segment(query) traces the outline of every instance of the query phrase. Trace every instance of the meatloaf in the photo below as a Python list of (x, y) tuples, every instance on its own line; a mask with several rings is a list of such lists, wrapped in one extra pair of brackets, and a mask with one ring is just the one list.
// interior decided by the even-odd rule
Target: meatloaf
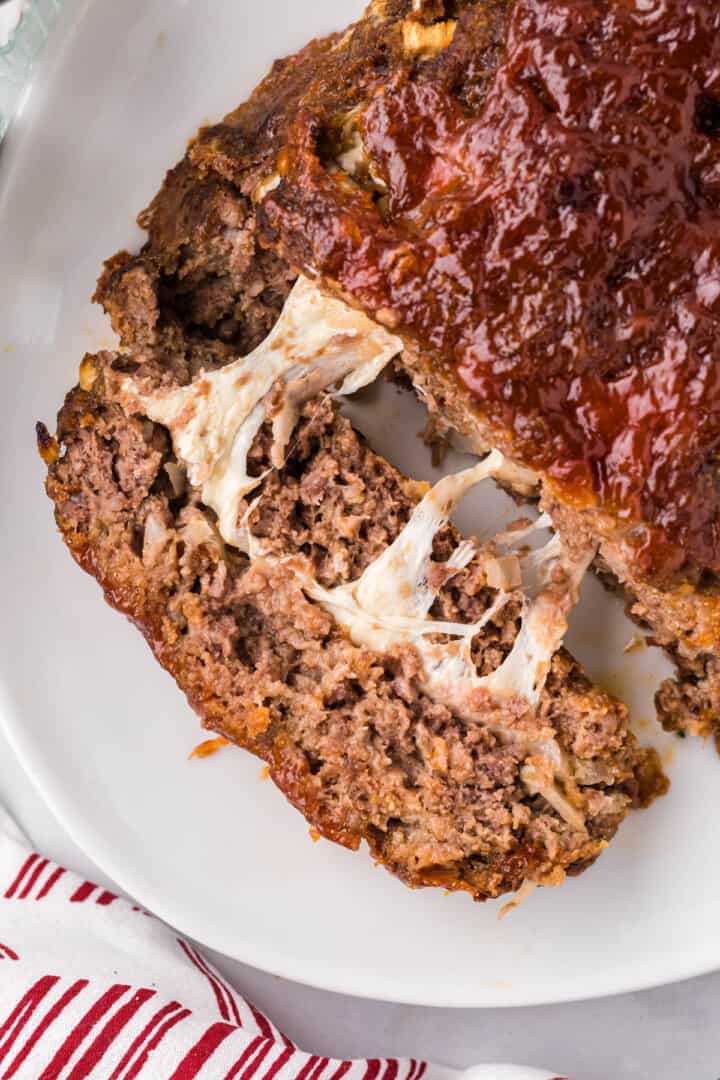
[(480, 464), (429, 489), (403, 476), (373, 451), (339, 412), (331, 390), (352, 393), (394, 363), (419, 379), (419, 352), (404, 332), (367, 316), (335, 286), (286, 256), (281, 236), (259, 235), (257, 206), (272, 196), (299, 106), (319, 73), (356, 48), (359, 61), (387, 38), (385, 17), (376, 4), (365, 23), (349, 33), (313, 42), (293, 58), (278, 63), (250, 100), (218, 126), (201, 132), (141, 219), (149, 240), (140, 254), (119, 253), (107, 262), (96, 292), (120, 338), (121, 349), (84, 358), (77, 387), (66, 397), (55, 435), (37, 426), (58, 526), (76, 561), (100, 582), (108, 601), (136, 623), (161, 664), (171, 672), (205, 726), (266, 760), (275, 783), (323, 836), (355, 849), (365, 839), (374, 857), (411, 885), (439, 885), (485, 899), (532, 884), (553, 885), (593, 863), (632, 806), (645, 806), (668, 786), (653, 752), (640, 749), (629, 731), (625, 707), (592, 684), (561, 644), (580, 581), (599, 544), (589, 529), (557, 528), (548, 514), (514, 523), (500, 537), (462, 540), (448, 522), (453, 507), (474, 484), (494, 479), (528, 499), (537, 491), (543, 473), (514, 461), (507, 444), (482, 445)]
[(657, 694), (658, 714), (667, 728), (704, 736), (720, 733), (720, 614), (716, 370), (718, 288), (716, 191), (720, 97), (714, 83), (720, 14), (707, 0), (642, 9), (613, 0), (479, 0), (375, 0), (359, 23), (276, 64), (251, 99), (216, 125), (202, 130), (140, 221), (149, 238), (140, 256), (121, 253), (109, 262), (97, 292), (126, 348), (141, 351), (147, 373), (169, 356), (182, 379), (238, 350), (253, 347), (272, 323), (298, 271), (319, 275), (327, 288), (391, 327), (405, 345), (396, 363), (433, 414), (436, 431), (456, 430), (480, 454), (494, 446), (538, 472), (537, 495), (561, 532), (582, 532), (599, 544), (595, 568), (626, 595), (629, 611), (673, 657), (679, 674)]

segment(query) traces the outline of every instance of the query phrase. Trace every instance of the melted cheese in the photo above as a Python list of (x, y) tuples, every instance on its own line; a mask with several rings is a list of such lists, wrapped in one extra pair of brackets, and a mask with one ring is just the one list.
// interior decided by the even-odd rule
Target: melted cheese
[[(306, 584), (307, 594), (331, 611), (356, 643), (381, 652), (399, 643), (413, 643), (423, 658), (427, 686), (461, 714), (473, 713), (472, 703), (483, 689), (494, 701), (516, 697), (535, 707), (543, 690), (552, 659), (567, 631), (567, 615), (576, 602), (580, 583), (595, 553), (589, 547), (576, 556), (567, 553), (556, 535), (543, 548), (522, 558), (522, 589), (524, 597), (522, 625), (510, 654), (494, 673), (480, 678), (471, 656), (473, 640), (485, 625), (499, 614), (512, 593), (499, 588), (496, 601), (479, 622), (472, 624), (440, 623), (427, 617), (437, 593), (428, 583), (433, 541), (462, 497), (474, 486), (491, 477), (511, 483), (518, 470), (496, 450), (476, 467), (441, 480), (417, 506), (411, 518), (394, 543), (379, 556), (357, 581), (328, 591), (315, 583)], [(459, 571), (471, 561), (477, 549), (468, 541), (458, 547), (447, 565)], [(537, 529), (546, 527), (544, 518), (528, 529), (503, 535), (516, 541)], [(459, 639), (444, 645), (426, 640), (438, 634)]]
[[(296, 574), (306, 595), (325, 608), (356, 644), (380, 653), (402, 645), (414, 646), (422, 663), (421, 683), (426, 693), (470, 723), (483, 723), (501, 740), (515, 745), (525, 759), (520, 779), (530, 795), (541, 795), (576, 830), (585, 826), (571, 770), (551, 728), (538, 728), (534, 736), (509, 722), (502, 710), (513, 701), (526, 711), (536, 711), (553, 658), (567, 630), (567, 615), (576, 602), (581, 581), (595, 553), (591, 547), (570, 553), (557, 535), (533, 552), (512, 551), (533, 533), (552, 524), (545, 514), (528, 527), (496, 535), (493, 552), (482, 552), (489, 578), (496, 587), (496, 599), (475, 624), (444, 622), (429, 617), (440, 587), (433, 584), (433, 544), (459, 502), (473, 487), (491, 477), (528, 493), (537, 486), (537, 475), (510, 462), (497, 449), (472, 468), (443, 479), (425, 495), (396, 539), (355, 581), (329, 590), (318, 583), (303, 560), (274, 556), (247, 526), (258, 499), (240, 516), (242, 502), (263, 480), (248, 474), (248, 451), (265, 420), (273, 423), (272, 467), (280, 468), (302, 404), (333, 384), (349, 394), (373, 381), (402, 347), (400, 340), (341, 302), (326, 298), (308, 279), (300, 278), (274, 330), (252, 354), (220, 370), (199, 378), (188, 387), (142, 397), (129, 378), (123, 386), (128, 399), (170, 430), (178, 458), (185, 464), (190, 481), (201, 490), (203, 501), (217, 513), (219, 535), (251, 557), (283, 565)], [(473, 640), (520, 591), (522, 598), (521, 626), (510, 653), (496, 670), (481, 678), (472, 657)], [(444, 580), (468, 566), (481, 551), (473, 541), (463, 541), (434, 579)]]
[[(396, 540), (371, 564), (357, 581), (328, 590), (307, 575), (302, 581), (306, 594), (330, 612), (355, 643), (381, 653), (397, 645), (410, 644), (419, 652), (423, 667), (422, 684), (426, 693), (470, 722), (480, 721), (504, 741), (514, 744), (525, 755), (531, 755), (520, 776), (529, 794), (540, 794), (573, 828), (584, 830), (584, 816), (559, 785), (573, 789), (571, 769), (551, 729), (535, 740), (522, 730), (503, 723), (499, 708), (515, 699), (536, 710), (555, 654), (566, 634), (568, 613), (577, 601), (579, 586), (595, 552), (590, 546), (575, 554), (566, 551), (559, 537), (553, 536), (543, 548), (516, 560), (522, 567), (523, 612), (520, 631), (508, 656), (492, 674), (479, 676), (472, 655), (472, 640), (499, 615), (514, 593), (500, 587), (494, 602), (479, 621), (471, 624), (441, 622), (428, 617), (438, 591), (429, 585), (433, 541), (462, 497), (475, 485), (491, 477), (507, 482), (522, 478), (497, 450), (474, 468), (443, 479), (425, 496)], [(446, 565), (457, 572), (468, 565), (478, 550), (467, 540), (458, 547)], [(528, 528), (500, 535), (496, 542), (516, 543), (549, 524), (545, 516)], [(446, 643), (435, 640), (441, 635), (453, 639)]]
[[(493, 451), (482, 463), (461, 473), (444, 478), (425, 496), (415, 509), (408, 523), (396, 539), (365, 571), (357, 581), (327, 591), (316, 583), (307, 583), (306, 590), (311, 597), (331, 611), (357, 644), (382, 652), (397, 644), (412, 643), (418, 648), (426, 662), (431, 659), (426, 636), (439, 634), (464, 637), (472, 630), (467, 624), (441, 623), (427, 618), (437, 593), (429, 584), (433, 543), (437, 534), (446, 523), (455, 507), (468, 491), (482, 481), (513, 468), (498, 451)], [(448, 565), (457, 572), (469, 564), (477, 549), (467, 540), (453, 554)]]
[(328, 386), (339, 386), (339, 393), (350, 394), (373, 382), (402, 347), (402, 341), (340, 301), (325, 296), (308, 279), (299, 278), (273, 331), (252, 353), (219, 370), (197, 378), (188, 386), (149, 395), (138, 394), (131, 376), (123, 384), (124, 397), (171, 432), (177, 457), (186, 464), (190, 482), (201, 490), (203, 501), (218, 513), (220, 534), (227, 542), (237, 545), (241, 537), (238, 520), (242, 500), (259, 485), (264, 477), (249, 476), (247, 456), (264, 421), (273, 421), (272, 466), (282, 467), (286, 449), (302, 405)]
[(512, 900), (503, 905), (497, 918), (501, 920), (518, 908), (530, 898), (538, 886), (538, 883), (531, 880), (526, 880), (515, 895)]

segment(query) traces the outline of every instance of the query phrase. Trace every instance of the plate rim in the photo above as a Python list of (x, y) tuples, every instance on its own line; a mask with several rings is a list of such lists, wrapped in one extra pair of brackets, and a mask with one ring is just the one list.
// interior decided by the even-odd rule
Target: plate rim
[(594, 989), (575, 979), (566, 993), (543, 993), (540, 983), (535, 993), (513, 991), (484, 988), (474, 991), (463, 990), (450, 996), (423, 992), (417, 983), (412, 990), (405, 984), (394, 989), (390, 977), (379, 975), (343, 976), (344, 966), (334, 968), (335, 974), (313, 976), (301, 969), (301, 964), (268, 955), (267, 946), (255, 947), (250, 939), (245, 938), (245, 950), (228, 952), (226, 944), (214, 939), (208, 926), (194, 926), (194, 917), (186, 910), (176, 909), (170, 894), (163, 894), (121, 857), (117, 858), (94, 837), (94, 831), (73, 807), (72, 800), (66, 798), (61, 786), (48, 777), (43, 759), (35, 756), (31, 746), (24, 743), (22, 727), (8, 722), (14, 710), (8, 699), (6, 688), (0, 682), (0, 726), (27, 777), (60, 824), (85, 855), (127, 895), (138, 901), (159, 919), (204, 947), (270, 975), (318, 990), (392, 1004), (431, 1008), (474, 1009), (543, 1007), (604, 999), (654, 989), (710, 974), (719, 970), (717, 962), (699, 968), (690, 961), (687, 969), (679, 969), (671, 976), (660, 973), (637, 978), (629, 976), (611, 985), (609, 976), (603, 976), (603, 986)]

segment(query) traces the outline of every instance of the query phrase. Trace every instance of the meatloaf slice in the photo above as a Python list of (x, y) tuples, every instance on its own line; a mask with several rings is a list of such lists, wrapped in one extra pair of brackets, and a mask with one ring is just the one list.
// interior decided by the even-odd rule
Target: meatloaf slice
[[(446, 519), (464, 489), (506, 466), (500, 455), (431, 489), (407, 479), (374, 453), (325, 395), (302, 404), (282, 465), (273, 467), (279, 436), (266, 416), (245, 454), (246, 492), (232, 521), (202, 500), (222, 498), (206, 473), (202, 492), (184, 433), (208, 392), (208, 376), (145, 396), (151, 413), (184, 395), (185, 419), (164, 427), (141, 410), (142, 382), (131, 408), (127, 356), (104, 353), (83, 361), (83, 387), (71, 391), (59, 415), (56, 437), (39, 425), (39, 447), (49, 466), (47, 486), (64, 539), (77, 562), (100, 582), (108, 601), (137, 624), (160, 663), (173, 675), (206, 726), (267, 761), (274, 782), (322, 835), (355, 850), (365, 839), (374, 857), (412, 886), (441, 885), (485, 900), (530, 883), (553, 885), (593, 863), (631, 807), (645, 805), (666, 787), (654, 753), (637, 748), (624, 706), (593, 685), (565, 650), (555, 651), (588, 552), (551, 539), (541, 554), (523, 556), (529, 525), (489, 542), (461, 541)], [(233, 366), (222, 377), (242, 382)]]

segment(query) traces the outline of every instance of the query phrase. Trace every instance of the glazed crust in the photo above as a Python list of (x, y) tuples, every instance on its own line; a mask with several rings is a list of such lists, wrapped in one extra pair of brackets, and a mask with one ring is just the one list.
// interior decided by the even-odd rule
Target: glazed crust
[[(292, 265), (321, 274), (326, 286), (393, 327), (407, 342), (400, 364), (433, 414), (435, 430), (454, 429), (479, 454), (493, 445), (543, 473), (542, 502), (567, 536), (582, 531), (600, 543), (598, 566), (622, 586), (631, 616), (645, 625), (678, 665), (678, 680), (658, 695), (658, 713), (669, 730), (720, 733), (714, 672), (720, 647), (720, 603), (717, 447), (717, 313), (702, 269), (718, 247), (717, 201), (711, 180), (717, 149), (717, 104), (711, 83), (717, 60), (719, 13), (708, 3), (689, 11), (681, 0), (665, 5), (663, 29), (677, 41), (670, 74), (658, 30), (613, 0), (592, 4), (477, 2), (433, 3), (379, 3), (338, 43), (299, 101), (278, 166), (280, 182), (264, 195), (259, 210), (263, 239)], [(484, 168), (489, 146), (498, 148), (486, 194)], [(623, 80), (623, 94), (603, 96), (615, 77)], [(577, 289), (577, 307), (564, 303), (570, 283)], [(694, 177), (690, 202), (682, 176)], [(485, 360), (472, 360), (482, 339)]]

